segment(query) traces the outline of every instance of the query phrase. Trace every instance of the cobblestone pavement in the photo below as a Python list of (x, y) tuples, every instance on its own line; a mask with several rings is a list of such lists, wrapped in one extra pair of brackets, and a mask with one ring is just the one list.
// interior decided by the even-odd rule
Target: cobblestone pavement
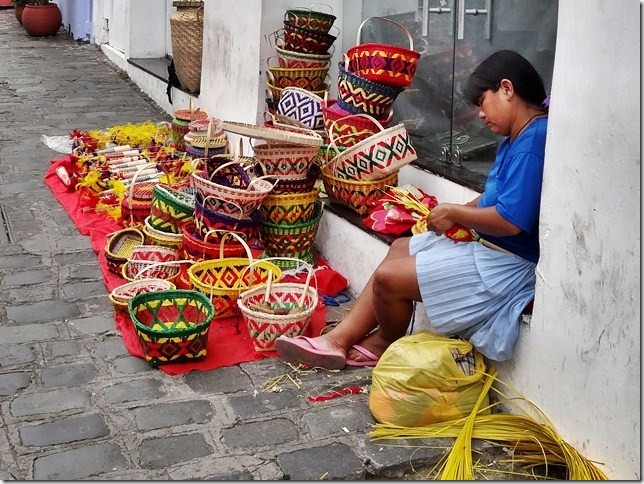
[[(417, 469), (430, 469), (443, 455), (451, 440), (372, 442), (366, 434), (373, 423), (364, 393), (313, 404), (306, 397), (349, 385), (367, 386), (370, 382), (370, 369), (353, 368), (338, 372), (319, 371), (298, 374), (299, 388), (284, 378), (277, 392), (261, 392), (266, 383), (293, 370), (278, 359), (267, 359), (209, 371), (170, 376), (129, 355), (118, 333), (95, 253), (44, 184), (43, 176), (51, 159), (62, 156), (43, 145), (41, 135), (65, 135), (74, 129), (98, 129), (129, 122), (160, 121), (170, 118), (104, 57), (96, 46), (75, 42), (62, 32), (50, 38), (30, 38), (16, 20), (12, 8), (0, 11), (0, 480), (80, 480), (84, 479), (123, 480), (253, 479), (272, 480), (422, 478)], [(329, 308), (328, 321), (338, 319), (342, 308)], [(484, 457), (491, 463), (495, 457), (490, 451)]]
[(0, 286), (0, 480), (98, 479), (107, 480), (261, 479), (354, 479), (401, 476), (413, 465), (432, 463), (442, 451), (388, 446), (370, 441), (366, 434), (373, 422), (364, 393), (313, 404), (305, 396), (348, 384), (368, 385), (369, 369), (301, 374), (301, 388), (282, 382), (282, 392), (261, 392), (263, 384), (292, 370), (276, 358), (172, 377), (129, 355), (114, 324), (114, 315), (89, 238), (81, 236), (42, 180), (50, 159), (61, 157), (40, 141), (41, 135), (65, 135), (73, 129), (97, 129), (130, 122), (170, 119), (92, 45), (75, 42), (62, 32), (50, 38), (30, 38), (16, 20), (13, 9), (0, 10)]

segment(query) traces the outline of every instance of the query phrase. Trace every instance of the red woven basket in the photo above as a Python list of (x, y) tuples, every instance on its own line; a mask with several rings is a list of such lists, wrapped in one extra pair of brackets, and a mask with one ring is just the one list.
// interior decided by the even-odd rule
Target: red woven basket
[[(417, 63), (421, 53), (413, 51), (413, 40), (411, 34), (403, 25), (384, 17), (371, 17), (364, 20), (359, 27), (357, 35), (357, 45), (348, 49), (346, 54), (349, 58), (349, 69), (359, 75), (372, 81), (400, 88), (406, 87), (411, 84), (416, 71)], [(361, 31), (366, 22), (374, 19), (379, 19), (394, 24), (404, 31), (409, 42), (409, 49), (388, 44), (376, 43), (361, 43)]]

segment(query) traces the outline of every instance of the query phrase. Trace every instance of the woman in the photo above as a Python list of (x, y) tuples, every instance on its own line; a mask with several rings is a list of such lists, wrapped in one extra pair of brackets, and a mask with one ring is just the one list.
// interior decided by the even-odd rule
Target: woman
[[(518, 335), (520, 314), (534, 296), (535, 269), (539, 256), (538, 223), (547, 123), (547, 108), (542, 104), (546, 97), (542, 80), (531, 64), (516, 52), (504, 50), (494, 53), (480, 64), (471, 75), (464, 91), (465, 99), (479, 107), (479, 116), (491, 131), (506, 137), (500, 145), (482, 195), (464, 205), (441, 203), (431, 210), (428, 220), (428, 232), (396, 240), (370, 279), (348, 315), (329, 332), (316, 338), (296, 337), (281, 337), (275, 342), (278, 355), (285, 361), (330, 369), (340, 369), (346, 366), (374, 366), (389, 345), (406, 334), (416, 301), (422, 301), (434, 332), (463, 337), (485, 356), (496, 361), (509, 360)], [(491, 245), (476, 242), (455, 242), (441, 235), (456, 224), (460, 224), (473, 229)]]

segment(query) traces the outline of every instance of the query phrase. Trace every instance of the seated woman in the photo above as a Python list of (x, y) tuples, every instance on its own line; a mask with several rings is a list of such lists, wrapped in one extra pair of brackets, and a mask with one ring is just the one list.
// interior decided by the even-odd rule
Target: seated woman
[[(347, 316), (329, 332), (317, 337), (279, 337), (276, 342), (277, 354), (287, 362), (329, 369), (340, 369), (346, 366), (374, 366), (389, 345), (406, 334), (416, 301), (423, 303), (435, 333), (459, 336), (470, 341), (475, 348), (491, 360), (500, 361), (509, 359), (518, 336), (520, 314), (534, 296), (536, 263), (539, 257), (539, 236), (538, 225), (547, 125), (547, 107), (543, 104), (546, 95), (542, 79), (529, 62), (516, 52), (504, 50), (490, 55), (472, 72), (464, 91), (465, 99), (479, 107), (479, 117), (491, 131), (506, 137), (500, 145), (482, 195), (464, 205), (441, 203), (431, 210), (427, 224), (429, 231), (414, 236), (397, 239), (371, 277)], [(457, 223), (470, 228), (491, 244), (484, 245), (477, 242), (456, 242), (442, 235)]]

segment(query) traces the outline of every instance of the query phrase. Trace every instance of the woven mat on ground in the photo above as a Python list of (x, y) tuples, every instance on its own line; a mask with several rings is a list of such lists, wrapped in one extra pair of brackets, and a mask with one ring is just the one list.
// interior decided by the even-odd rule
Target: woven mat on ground
[[(250, 337), (241, 317), (231, 317), (212, 321), (209, 333), (206, 358), (200, 361), (167, 364), (157, 367), (169, 375), (182, 374), (191, 371), (203, 371), (276, 356), (276, 352), (255, 352)], [(55, 171), (58, 166), (68, 160), (68, 157), (52, 160), (43, 180), (69, 215), (81, 234), (89, 236), (91, 244), (98, 257), (99, 263), (108, 292), (127, 281), (108, 270), (104, 252), (107, 235), (123, 228), (120, 223), (100, 213), (82, 212), (80, 192), (70, 191), (62, 184)], [(346, 278), (328, 266), (324, 260), (319, 259), (316, 263), (316, 274), (318, 285), (318, 290), (321, 294), (334, 295), (346, 288), (347, 284)], [(115, 323), (122, 336), (125, 346), (131, 355), (144, 358), (144, 354), (129, 316), (115, 312)], [(312, 320), (304, 335), (316, 336), (326, 324), (326, 308), (321, 304), (314, 313)], [(284, 276), (283, 281), (296, 281), (304, 283), (306, 273), (295, 276)]]

